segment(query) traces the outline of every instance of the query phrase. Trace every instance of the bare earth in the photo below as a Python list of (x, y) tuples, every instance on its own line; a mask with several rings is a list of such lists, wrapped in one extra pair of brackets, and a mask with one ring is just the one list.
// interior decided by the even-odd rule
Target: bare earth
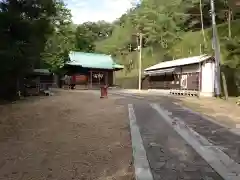
[(221, 99), (207, 98), (199, 98), (201, 99), (190, 97), (181, 97), (177, 99), (180, 99), (181, 101), (180, 105), (181, 104), (205, 115), (210, 117), (214, 120), (222, 124), (233, 128), (238, 127), (238, 124), (240, 124), (240, 106), (236, 105), (237, 98), (231, 98), (227, 101)]
[(0, 106), (0, 112), (1, 116), (0, 123), (0, 180), (28, 180), (32, 179), (41, 180), (69, 180), (73, 179), (78, 180), (106, 180), (110, 179), (125, 180), (129, 180), (133, 179), (132, 158), (132, 153), (127, 113), (126, 107), (116, 104), (117, 98), (100, 99), (98, 95), (85, 92), (60, 92), (50, 97), (37, 98), (9, 105), (4, 105)]

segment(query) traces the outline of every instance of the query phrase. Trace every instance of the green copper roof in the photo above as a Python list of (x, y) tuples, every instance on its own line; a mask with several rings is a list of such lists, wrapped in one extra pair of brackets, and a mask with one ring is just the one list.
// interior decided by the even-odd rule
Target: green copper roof
[(116, 63), (115, 63), (110, 55), (100, 54), (91, 53), (77, 52), (71, 51), (69, 54), (70, 61), (66, 63), (69, 65), (77, 66), (81, 66), (87, 68), (106, 69), (122, 69), (125, 67)]

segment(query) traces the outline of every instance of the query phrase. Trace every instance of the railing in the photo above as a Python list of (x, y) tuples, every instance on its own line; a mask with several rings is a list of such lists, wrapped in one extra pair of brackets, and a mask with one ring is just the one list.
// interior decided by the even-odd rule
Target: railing
[(186, 96), (199, 96), (199, 92), (198, 91), (190, 90), (183, 90), (175, 89), (171, 89), (170, 92), (171, 95), (175, 95)]

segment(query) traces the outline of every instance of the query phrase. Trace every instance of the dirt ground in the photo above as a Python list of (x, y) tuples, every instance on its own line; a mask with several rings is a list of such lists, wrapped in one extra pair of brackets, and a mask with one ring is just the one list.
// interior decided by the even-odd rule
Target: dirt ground
[(0, 180), (68, 180), (72, 179), (77, 180), (108, 180), (112, 179), (121, 180), (129, 180), (133, 179), (132, 159), (132, 153), (127, 113), (127, 108), (117, 103), (117, 99), (112, 98), (106, 99), (100, 99), (99, 95), (85, 92), (81, 93), (71, 92), (60, 92), (50, 97), (35, 98), (14, 104), (4, 105), (0, 105), (0, 112), (1, 116), (0, 121)]
[(176, 98), (181, 100), (180, 104), (181, 104), (187, 107), (203, 114), (222, 124), (231, 128), (237, 128), (240, 124), (240, 106), (236, 106), (237, 98), (231, 98), (227, 101), (223, 100), (224, 99), (206, 98), (200, 98), (200, 99), (192, 97), (179, 97), (181, 98)]

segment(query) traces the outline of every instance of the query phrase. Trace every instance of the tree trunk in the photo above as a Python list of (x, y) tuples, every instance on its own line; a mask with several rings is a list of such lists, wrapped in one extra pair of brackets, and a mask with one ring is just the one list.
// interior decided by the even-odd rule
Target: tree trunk
[(232, 12), (230, 8), (228, 10), (228, 28), (229, 38), (230, 40), (232, 36), (231, 29), (231, 22)]
[(202, 32), (204, 43), (204, 48), (206, 45), (206, 40), (204, 28), (203, 16), (202, 5), (202, 0), (199, 0), (200, 9), (201, 19), (201, 26)]
[(224, 92), (225, 100), (228, 100), (228, 92), (226, 79), (225, 75), (222, 71), (221, 73), (222, 77), (223, 85)]
[(17, 96), (17, 78), (8, 76), (8, 78), (1, 78), (1, 82), (0, 95), (0, 99), (5, 100), (10, 100), (8, 101), (16, 100)]

